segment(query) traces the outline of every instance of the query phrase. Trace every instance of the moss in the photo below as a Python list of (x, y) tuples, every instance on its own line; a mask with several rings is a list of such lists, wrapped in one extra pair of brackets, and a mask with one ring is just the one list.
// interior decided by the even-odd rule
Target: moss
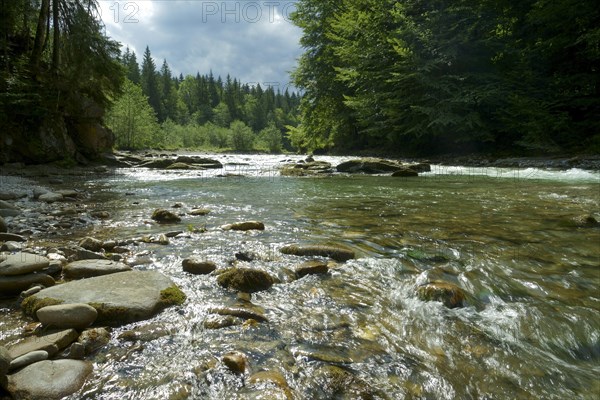
[(63, 301), (51, 298), (38, 298), (34, 296), (30, 296), (22, 302), (21, 307), (24, 313), (31, 316), (35, 316), (37, 311), (38, 310), (44, 307), (63, 304)]
[(161, 306), (164, 308), (175, 305), (180, 305), (184, 303), (187, 297), (178, 287), (175, 285), (161, 291), (160, 294), (160, 298)]
[(95, 324), (105, 324), (111, 326), (117, 326), (126, 323), (132, 322), (137, 320), (134, 315), (133, 317), (131, 311), (125, 307), (117, 307), (108, 305), (104, 303), (97, 303), (93, 302), (88, 304), (97, 310), (98, 314)]

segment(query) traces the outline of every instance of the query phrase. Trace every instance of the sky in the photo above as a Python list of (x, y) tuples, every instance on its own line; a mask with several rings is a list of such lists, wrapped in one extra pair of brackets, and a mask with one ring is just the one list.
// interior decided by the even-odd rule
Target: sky
[(200, 73), (205, 75), (212, 69), (215, 76), (221, 75), (223, 79), (229, 74), (244, 83), (281, 88), (291, 87), (289, 75), (302, 51), (298, 41), (302, 31), (291, 23), (289, 16), (295, 9), (294, 2), (289, 0), (271, 1), (225, 1), (135, 0), (129, 1), (99, 0), (101, 17), (106, 27), (107, 35), (135, 52), (140, 66), (145, 48), (149, 48), (159, 70), (165, 58), (175, 76)]

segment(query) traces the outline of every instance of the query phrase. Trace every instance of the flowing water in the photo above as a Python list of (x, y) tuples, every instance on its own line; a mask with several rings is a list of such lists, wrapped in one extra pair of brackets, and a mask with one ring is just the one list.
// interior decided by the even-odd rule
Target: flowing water
[[(176, 230), (186, 231), (167, 246), (144, 244), (135, 249), (151, 262), (135, 268), (159, 270), (171, 277), (189, 297), (183, 306), (166, 310), (153, 319), (114, 330), (111, 346), (94, 356), (95, 373), (75, 399), (256, 399), (289, 398), (301, 399), (358, 398), (408, 399), (598, 399), (600, 392), (600, 229), (576, 227), (572, 219), (583, 214), (600, 218), (600, 173), (579, 170), (561, 171), (440, 167), (418, 178), (355, 175), (306, 178), (280, 177), (276, 171), (282, 157), (260, 156), (221, 156), (225, 171), (190, 171), (118, 170), (114, 175), (88, 180), (86, 189), (93, 194), (90, 206), (111, 211), (111, 220), (94, 228), (92, 235), (104, 238), (128, 238)], [(204, 328), (212, 308), (236, 304), (236, 294), (218, 287), (215, 276), (192, 276), (181, 271), (181, 260), (195, 254), (226, 267), (240, 250), (255, 253), (258, 259), (244, 265), (265, 270), (283, 282), (252, 296), (252, 303), (268, 317), (269, 323), (239, 325), (215, 330)], [(333, 267), (327, 275), (292, 279), (294, 267), (307, 259), (279, 254), (278, 248), (291, 243), (314, 244), (342, 244), (355, 250), (359, 258)], [(457, 284), (468, 293), (468, 307), (450, 310), (437, 302), (423, 302), (416, 297), (417, 287), (435, 279)], [(218, 362), (222, 355), (233, 350), (247, 354), (252, 372), (277, 371), (288, 384), (252, 383), (247, 375), (235, 376)], [(148, 222), (153, 209), (181, 203), (184, 211), (197, 207), (213, 210), (207, 217), (184, 217), (181, 224), (161, 228)], [(164, 328), (168, 334), (137, 346), (116, 338), (121, 331), (145, 325)], [(245, 220), (261, 220), (267, 227), (264, 232), (234, 232), (221, 230), (220, 225)], [(322, 157), (335, 165), (344, 159)]]

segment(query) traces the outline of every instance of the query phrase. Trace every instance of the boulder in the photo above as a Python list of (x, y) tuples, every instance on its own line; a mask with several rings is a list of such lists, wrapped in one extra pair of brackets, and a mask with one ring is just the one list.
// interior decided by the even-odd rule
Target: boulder
[(225, 230), (243, 231), (256, 230), (265, 230), (265, 226), (262, 222), (254, 221), (245, 221), (247, 222), (243, 222), (226, 225), (222, 227)]
[(55, 282), (54, 279), (49, 275), (38, 273), (31, 274), (14, 276), (0, 276), (0, 297), (17, 295), (34, 285), (40, 284), (46, 287), (54, 286)]
[(183, 270), (186, 272), (197, 275), (204, 275), (209, 274), (217, 269), (216, 263), (210, 261), (206, 261), (195, 257), (191, 257), (182, 261)]
[(77, 339), (79, 334), (73, 329), (50, 332), (42, 335), (31, 336), (12, 346), (8, 350), (10, 355), (13, 359), (32, 352), (42, 350), (46, 351), (50, 357), (57, 353), (61, 349), (65, 348)]
[(92, 364), (88, 362), (73, 360), (64, 360), (50, 361), (46, 360), (30, 365), (18, 372), (8, 377), (7, 391), (12, 395), (15, 400), (27, 399), (28, 400), (57, 400), (70, 395), (76, 392), (81, 388), (92, 371)]
[(219, 169), (223, 168), (223, 164), (217, 160), (206, 158), (195, 156), (180, 156), (174, 161), (178, 163), (192, 164), (203, 168), (210, 169)]
[(78, 343), (79, 343), (83, 346), (85, 355), (88, 355), (96, 351), (110, 342), (111, 336), (110, 332), (105, 328), (91, 328), (93, 329), (88, 329), (82, 332), (78, 339)]
[(260, 270), (243, 268), (234, 268), (226, 271), (219, 275), (217, 279), (218, 284), (223, 287), (248, 293), (252, 293), (269, 289), (274, 284), (274, 279), (266, 272)]
[(0, 256), (0, 275), (7, 276), (24, 275), (39, 271), (49, 266), (49, 259), (45, 257), (33, 254), (21, 252), (21, 253), (12, 254), (7, 256)]
[(431, 172), (431, 165), (427, 163), (418, 163), (414, 164), (410, 164), (406, 166), (419, 173), (427, 172)]
[(175, 214), (167, 210), (163, 209), (156, 209), (153, 213), (151, 218), (160, 224), (177, 223), (181, 221), (181, 218)]
[(103, 242), (97, 239), (90, 237), (86, 237), (81, 240), (78, 244), (78, 246), (90, 251), (97, 252), (101, 251), (103, 247)]
[(418, 298), (423, 301), (435, 301), (442, 302), (447, 307), (452, 309), (453, 308), (463, 307), (466, 299), (465, 293), (462, 289), (455, 285), (450, 283), (438, 281), (434, 281), (418, 287), (417, 292)]
[(136, 327), (134, 329), (126, 331), (121, 333), (118, 338), (122, 340), (134, 342), (139, 341), (147, 342), (155, 340), (170, 334), (169, 330), (165, 328), (162, 324), (154, 323), (150, 324)]
[(111, 261), (112, 260), (82, 260), (73, 262), (62, 268), (66, 279), (80, 279), (106, 275), (122, 272), (130, 271), (131, 267), (123, 263)]
[(17, 200), (21, 198), (27, 197), (27, 194), (25, 193), (4, 192), (0, 192), (0, 200)]
[(341, 163), (336, 168), (338, 172), (351, 173), (358, 173), (375, 174), (398, 171), (402, 165), (394, 161), (374, 158), (368, 158), (366, 159), (356, 159)]
[(288, 245), (279, 250), (284, 254), (299, 256), (313, 256), (328, 257), (338, 261), (343, 262), (355, 258), (355, 254), (353, 250), (337, 245), (333, 246), (321, 245), (306, 245), (302, 246), (296, 245)]
[(49, 356), (48, 352), (44, 350), (37, 350), (18, 357), (11, 361), (9, 369), (13, 371), (24, 367), (29, 365), (40, 361), (47, 360)]
[(399, 169), (392, 174), (392, 177), (418, 177), (419, 173), (411, 168), (412, 167), (406, 167)]
[(328, 264), (325, 262), (317, 260), (312, 260), (314, 261), (309, 261), (301, 264), (296, 268), (295, 273), (298, 278), (301, 278), (307, 275), (320, 274), (325, 274), (329, 271)]
[(203, 216), (208, 215), (211, 211), (212, 210), (204, 209), (193, 209), (189, 214), (189, 215), (194, 216)]
[(63, 195), (58, 193), (49, 192), (43, 194), (39, 196), (38, 200), (48, 203), (52, 203), (56, 202), (61, 201), (64, 199)]
[(8, 227), (4, 219), (0, 215), (0, 233), (4, 233), (8, 232)]
[(110, 217), (110, 213), (106, 211), (94, 211), (90, 213), (91, 217), (99, 219), (109, 219)]
[(315, 176), (315, 175), (331, 173), (333, 172), (331, 163), (320, 161), (308, 161), (306, 162), (302, 162), (295, 164), (286, 164), (281, 168), (280, 173), (283, 176)]
[(98, 313), (97, 324), (117, 325), (143, 320), (151, 317), (167, 307), (182, 304), (186, 298), (185, 294), (167, 277), (158, 271), (128, 271), (69, 282), (55, 287), (45, 289), (25, 299), (22, 304), (23, 309), (28, 315), (33, 315), (48, 302), (56, 302), (53, 304), (86, 303), (95, 308)]
[(228, 369), (237, 374), (244, 374), (247, 368), (247, 360), (248, 360), (246, 355), (240, 352), (231, 352), (226, 354), (222, 357), (222, 361)]
[(86, 328), (94, 323), (98, 315), (96, 309), (87, 304), (59, 304), (61, 305), (47, 306), (39, 309), (36, 313), (38, 320), (46, 327), (66, 329), (72, 328), (79, 330)]
[(60, 354), (60, 358), (72, 359), (77, 360), (82, 360), (85, 356), (85, 350), (84, 346), (80, 343), (76, 342), (74, 342), (66, 349)]

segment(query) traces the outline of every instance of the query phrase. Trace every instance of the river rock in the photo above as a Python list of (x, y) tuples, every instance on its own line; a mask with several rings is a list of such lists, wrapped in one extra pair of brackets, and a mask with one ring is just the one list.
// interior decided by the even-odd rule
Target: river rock
[(192, 257), (182, 261), (183, 270), (186, 272), (197, 275), (204, 275), (209, 274), (217, 269), (216, 263), (210, 261), (206, 261), (196, 257)]
[(399, 169), (392, 174), (392, 177), (418, 177), (419, 173), (411, 168), (412, 167), (404, 167), (400, 169)]
[(406, 166), (419, 173), (427, 172), (431, 172), (431, 165), (427, 163), (419, 163), (415, 164), (411, 164)]
[(153, 213), (151, 218), (161, 224), (173, 223), (177, 223), (181, 221), (181, 218), (175, 214), (167, 210), (163, 209), (156, 209)]
[(38, 273), (13, 276), (0, 276), (0, 297), (7, 295), (10, 296), (19, 294), (33, 285), (41, 284), (46, 287), (53, 286), (55, 283), (54, 279), (49, 275)]
[(9, 242), (6, 242), (0, 246), (0, 251), (7, 252), (17, 252), (22, 250), (24, 246), (20, 243), (12, 241), (7, 241)]
[(44, 350), (37, 350), (18, 357), (11, 361), (9, 369), (12, 371), (19, 369), (39, 361), (47, 360), (49, 356), (48, 352)]
[(307, 275), (320, 274), (326, 274), (329, 270), (328, 264), (325, 262), (317, 260), (312, 260), (314, 261), (309, 261), (299, 265), (296, 269), (295, 273), (298, 278), (301, 278)]
[(111, 261), (112, 260), (81, 260), (70, 263), (63, 268), (65, 278), (73, 280), (106, 275), (122, 272), (130, 271), (131, 267), (123, 263)]
[(206, 158), (195, 156), (180, 156), (174, 161), (178, 163), (192, 164), (199, 167), (209, 169), (219, 169), (223, 168), (223, 164), (217, 160)]
[(269, 289), (274, 284), (274, 279), (266, 272), (260, 270), (243, 268), (232, 268), (219, 275), (217, 279), (218, 284), (223, 287), (232, 289), (243, 292), (252, 293)]
[(48, 203), (52, 203), (64, 200), (64, 199), (63, 195), (58, 193), (49, 192), (39, 196), (38, 200)]
[(456, 285), (450, 283), (438, 281), (434, 281), (418, 287), (417, 292), (418, 298), (423, 301), (438, 301), (443, 303), (446, 307), (451, 308), (463, 307), (466, 299), (464, 291)]
[(82, 360), (85, 356), (85, 350), (84, 346), (80, 343), (76, 342), (74, 342), (66, 349), (60, 354), (60, 358), (72, 359), (77, 360)]
[(185, 163), (177, 162), (175, 162), (167, 167), (166, 169), (169, 170), (189, 170), (194, 169), (196, 168)]
[(102, 250), (103, 246), (103, 242), (97, 239), (90, 237), (86, 237), (81, 240), (77, 245), (85, 249), (95, 252), (99, 252)]
[(10, 203), (3, 200), (0, 200), (0, 209), (21, 210), (20, 209), (20, 208)]
[(349, 249), (338, 245), (334, 246), (320, 245), (305, 245), (301, 246), (297, 245), (288, 245), (279, 250), (284, 254), (299, 256), (313, 256), (328, 257), (340, 262), (344, 262), (355, 258), (355, 252)]
[(39, 271), (49, 266), (49, 260), (45, 257), (33, 254), (21, 252), (21, 253), (12, 254), (7, 256), (0, 256), (0, 275), (7, 276), (23, 275)]
[(315, 175), (331, 173), (333, 172), (331, 163), (320, 161), (313, 161), (311, 162), (302, 162), (295, 164), (289, 164), (285, 165), (281, 168), (280, 173), (283, 176), (315, 176)]
[(167, 328), (163, 325), (159, 323), (149, 323), (151, 324), (136, 327), (130, 330), (121, 333), (118, 338), (122, 340), (133, 342), (139, 341), (146, 342), (152, 341), (171, 334)]
[(27, 194), (25, 193), (5, 192), (0, 192), (0, 200), (17, 200), (21, 198), (27, 197)]
[(367, 158), (365, 159), (356, 159), (341, 163), (336, 168), (338, 172), (351, 173), (356, 173), (377, 174), (396, 171), (401, 169), (402, 165), (394, 161), (372, 158)]
[(247, 222), (243, 222), (226, 225), (222, 227), (222, 229), (227, 230), (241, 231), (260, 230), (265, 230), (265, 226), (262, 222), (254, 221), (245, 221)]
[(0, 218), (0, 233), (4, 233), (8, 232), (8, 227), (5, 221), (1, 215)]
[(4, 377), (8, 371), (12, 358), (9, 354), (8, 350), (3, 346), (0, 346), (0, 382), (2, 379), (2, 377)]
[(154, 160), (150, 160), (146, 161), (139, 165), (139, 167), (148, 168), (155, 168), (164, 169), (174, 163), (175, 162), (171, 159), (152, 159)]
[(60, 305), (48, 306), (39, 309), (36, 313), (38, 320), (46, 327), (66, 329), (71, 328), (81, 330), (93, 324), (98, 315), (96, 309), (86, 304), (62, 304)]
[(90, 305), (98, 311), (97, 324), (118, 325), (143, 320), (151, 317), (166, 307), (182, 304), (185, 300), (186, 296), (169, 278), (157, 271), (128, 271), (69, 282), (61, 285), (45, 289), (23, 301), (22, 308), (27, 314), (32, 315), (47, 302), (64, 303), (85, 303)]
[(110, 332), (105, 328), (93, 328), (85, 330), (82, 332), (78, 339), (78, 343), (79, 343), (83, 346), (85, 354), (88, 355), (93, 353), (109, 343), (111, 338)]
[(194, 216), (203, 216), (208, 215), (211, 211), (212, 210), (204, 209), (193, 209), (189, 214), (189, 215)]
[(90, 213), (91, 217), (104, 220), (105, 219), (109, 219), (110, 217), (110, 213), (106, 211), (94, 211)]
[(30, 336), (18, 343), (8, 349), (10, 355), (13, 359), (34, 351), (42, 350), (47, 351), (50, 357), (69, 345), (79, 337), (78, 333), (73, 329), (68, 329), (66, 330), (56, 331), (48, 333), (42, 335)]
[(92, 371), (92, 364), (88, 362), (73, 360), (62, 360), (52, 361), (46, 360), (30, 365), (18, 372), (8, 377), (8, 383), (7, 390), (12, 395), (15, 400), (57, 400), (70, 395), (76, 392), (81, 388)]
[(594, 227), (598, 227), (600, 226), (600, 222), (595, 219), (593, 215), (586, 214), (585, 215), (581, 215), (574, 218), (573, 217), (573, 221), (577, 227), (586, 228)]
[(237, 374), (244, 374), (247, 368), (247, 357), (245, 354), (235, 351), (237, 352), (232, 352), (225, 354), (222, 358), (223, 362), (228, 369)]
[(6, 242), (10, 241), (17, 242), (26, 242), (27, 240), (26, 238), (20, 235), (9, 233), (0, 233), (0, 241)]

